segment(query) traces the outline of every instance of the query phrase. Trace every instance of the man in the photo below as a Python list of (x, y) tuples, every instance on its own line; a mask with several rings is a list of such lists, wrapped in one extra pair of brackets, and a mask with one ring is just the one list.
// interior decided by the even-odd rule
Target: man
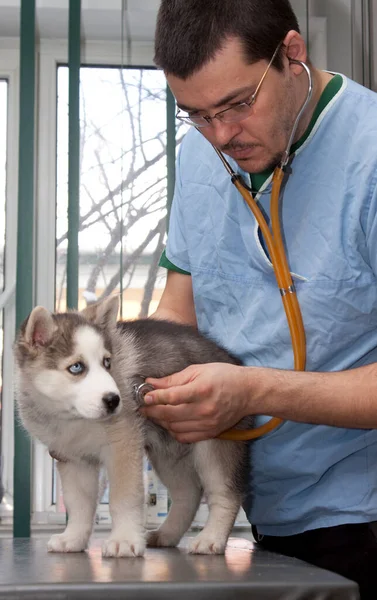
[[(214, 437), (249, 414), (257, 415), (258, 424), (266, 421), (265, 414), (284, 419), (284, 425), (251, 444), (252, 471), (245, 510), (263, 547), (303, 559), (358, 581), (364, 598), (375, 597), (374, 585), (377, 562), (377, 541), (373, 532), (377, 514), (377, 108), (377, 95), (342, 76), (320, 71), (310, 64), (297, 21), (287, 0), (162, 0), (156, 31), (156, 62), (164, 71), (179, 108), (178, 116), (195, 125), (183, 141), (177, 163), (177, 179), (166, 252), (161, 262), (168, 268), (167, 284), (155, 316), (193, 324), (241, 358), (247, 367), (212, 365), (195, 366), (162, 380), (152, 380), (157, 389), (147, 396), (145, 414), (165, 425), (180, 442), (192, 442)], [(293, 371), (293, 357), (288, 327), (266, 246), (253, 215), (234, 186), (211, 145), (218, 147), (251, 187), (267, 220), (269, 215), (272, 170), (280, 162), (297, 115), (307, 95), (308, 77), (302, 66), (291, 60), (309, 63), (313, 79), (313, 96), (297, 128), (280, 200), (285, 246), (305, 325), (307, 348), (306, 372)]]

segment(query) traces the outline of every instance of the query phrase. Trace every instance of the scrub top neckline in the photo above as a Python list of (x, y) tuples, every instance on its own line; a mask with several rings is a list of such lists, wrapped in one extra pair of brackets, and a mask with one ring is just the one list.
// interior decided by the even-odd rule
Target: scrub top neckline
[[(310, 135), (319, 117), (326, 107), (340, 90), (343, 84), (343, 77), (339, 74), (335, 74), (326, 86), (321, 95), (314, 111), (310, 122), (306, 130), (300, 139), (292, 145), (290, 155), (294, 154), (305, 142)], [(269, 169), (260, 173), (254, 174), (250, 173), (251, 187), (254, 192), (258, 192), (267, 180), (272, 174), (273, 170)]]

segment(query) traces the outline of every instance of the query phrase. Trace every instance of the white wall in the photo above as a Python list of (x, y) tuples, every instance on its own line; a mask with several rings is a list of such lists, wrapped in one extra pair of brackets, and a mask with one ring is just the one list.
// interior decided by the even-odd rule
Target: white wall
[[(309, 5), (309, 30), (311, 29), (313, 17), (321, 17), (325, 19), (326, 27), (327, 63), (326, 68), (352, 76), (352, 53), (351, 30), (351, 0), (332, 0), (328, 2), (324, 0), (310, 0)], [(307, 2), (302, 0), (293, 0), (292, 4), (296, 11), (297, 15), (301, 17), (300, 23), (306, 32), (306, 22), (305, 22)], [(324, 65), (318, 65), (315, 54), (309, 44), (309, 49), (311, 57), (314, 63), (320, 67)]]
[[(319, 67), (342, 73), (361, 83), (369, 84), (368, 76), (363, 67), (363, 37), (365, 24), (362, 17), (364, 0), (310, 0), (308, 4), (306, 0), (291, 0), (292, 5), (299, 19), (303, 34), (306, 38), (307, 26), (309, 24), (309, 52), (314, 64)], [(325, 39), (327, 64), (323, 65), (323, 40), (318, 37), (319, 30), (325, 28)], [(374, 21), (377, 21), (377, 0), (371, 0), (375, 7)], [(309, 18), (307, 21), (307, 5), (309, 5)], [(373, 35), (376, 39), (377, 30)], [(375, 22), (373, 27), (377, 28), (377, 24)], [(321, 20), (325, 22), (324, 26)]]

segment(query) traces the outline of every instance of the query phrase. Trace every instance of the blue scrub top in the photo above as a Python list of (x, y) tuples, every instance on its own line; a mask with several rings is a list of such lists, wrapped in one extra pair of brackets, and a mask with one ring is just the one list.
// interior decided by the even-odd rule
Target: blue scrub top
[[(306, 138), (293, 155), (292, 171), (281, 193), (282, 221), (288, 258), (303, 316), (307, 342), (307, 371), (341, 371), (377, 361), (377, 95), (342, 76), (340, 89), (317, 115)], [(211, 146), (197, 131), (192, 130), (185, 137), (179, 153), (166, 256), (178, 268), (192, 275), (195, 306), (199, 329), (240, 357), (246, 365), (293, 369), (293, 356), (288, 326), (270, 261), (254, 217), (234, 186)], [(313, 528), (377, 520), (377, 431), (340, 428), (285, 422), (280, 428), (250, 444), (251, 469), (245, 509), (249, 519), (263, 535), (291, 535)], [(269, 214), (271, 181), (268, 177), (257, 197), (265, 213)], [(233, 168), (247, 177), (234, 162)]]

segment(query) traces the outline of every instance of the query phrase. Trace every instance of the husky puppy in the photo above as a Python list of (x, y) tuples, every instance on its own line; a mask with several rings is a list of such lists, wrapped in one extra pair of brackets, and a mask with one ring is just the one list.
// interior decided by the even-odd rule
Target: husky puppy
[[(146, 545), (165, 547), (176, 546), (191, 524), (204, 492), (209, 506), (209, 518), (203, 529), (193, 540), (189, 548), (192, 553), (212, 554), (223, 553), (242, 500), (244, 475), (247, 458), (246, 443), (214, 439), (193, 444), (180, 444), (167, 431), (141, 416), (135, 391), (145, 377), (162, 377), (181, 370), (192, 364), (212, 362), (240, 363), (236, 358), (200, 334), (192, 327), (151, 319), (117, 322), (119, 298), (111, 297), (102, 302), (91, 306), (81, 312), (52, 313), (41, 307), (36, 307), (21, 327), (15, 345), (16, 379), (16, 395), (20, 418), (27, 431), (46, 445), (50, 453), (57, 461), (69, 523), (63, 533), (51, 536), (47, 548), (53, 552), (77, 552), (86, 549), (91, 534), (98, 500), (100, 496), (99, 473), (102, 466), (106, 468), (110, 493), (109, 504), (113, 530), (103, 546), (103, 556), (143, 556)], [(144, 495), (142, 462), (145, 450), (159, 477), (169, 491), (172, 502), (168, 516), (159, 530), (144, 532)], [(251, 425), (249, 421), (239, 425), (244, 428)]]

